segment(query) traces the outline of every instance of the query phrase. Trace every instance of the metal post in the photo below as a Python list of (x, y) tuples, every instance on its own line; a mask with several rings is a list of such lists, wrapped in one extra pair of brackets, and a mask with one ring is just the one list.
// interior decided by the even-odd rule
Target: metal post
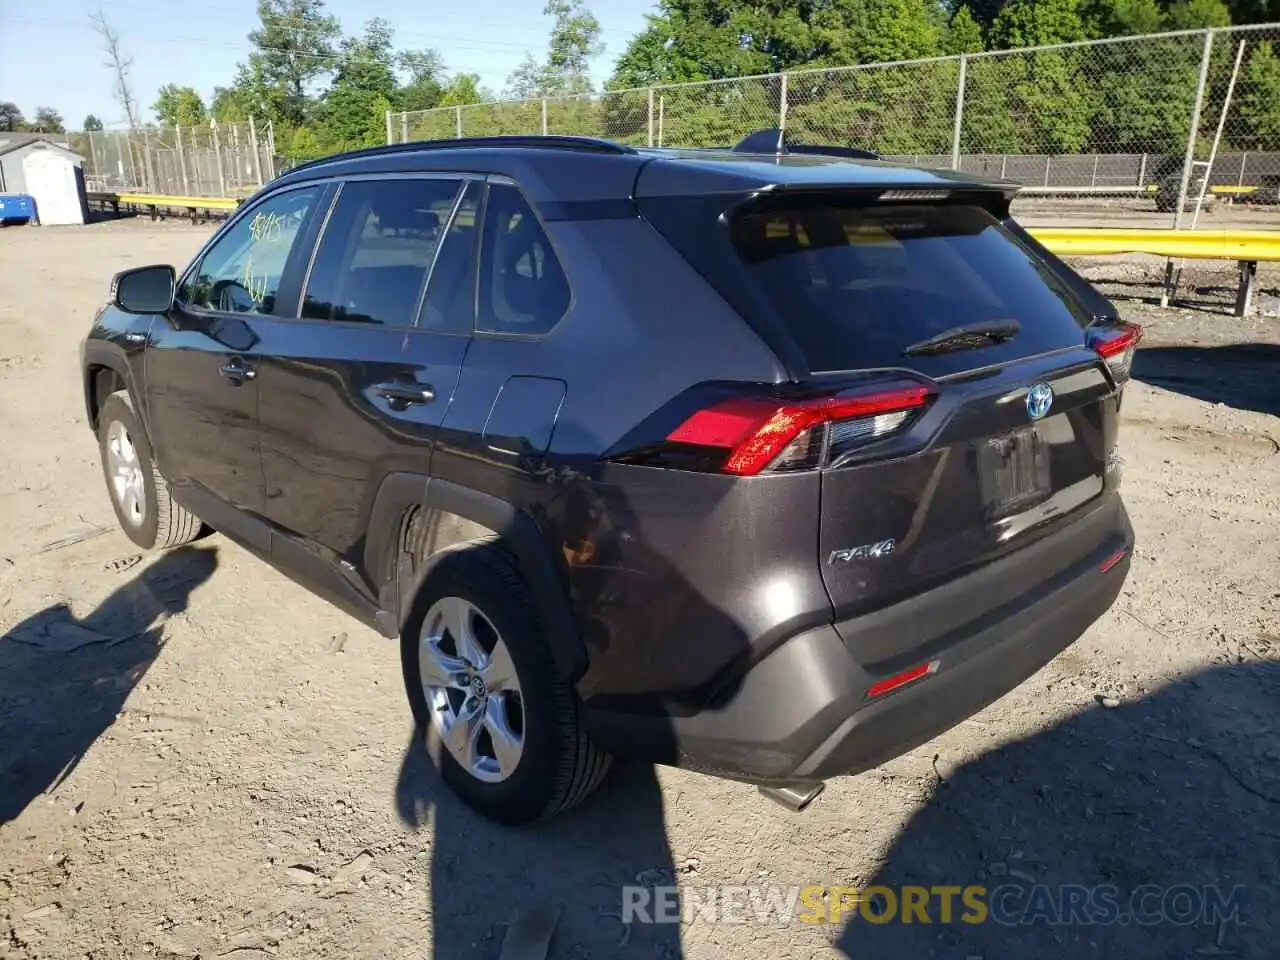
[(548, 111), (547, 98), (541, 98), (541, 134), (545, 137), (548, 133)]
[(401, 113), (401, 142), (407, 143), (409, 140), (409, 124), (407, 111)]
[(657, 133), (657, 146), (662, 147), (664, 143), (663, 135), (664, 131), (665, 95), (661, 95), (659, 99), (658, 126)]
[(1237, 186), (1242, 187), (1245, 176), (1245, 172), (1247, 164), (1248, 151), (1245, 151), (1241, 156), (1240, 170), (1238, 178)]
[(962, 123), (966, 85), (967, 65), (967, 54), (961, 54), (959, 60), (959, 67), (953, 131), (952, 156), (952, 170), (960, 170), (960, 159)]
[(1050, 178), (1050, 173), (1051, 155), (1046, 155), (1046, 160), (1043, 186), (1047, 188), (1049, 186)]
[(226, 197), (227, 195), (226, 183), (219, 138), (217, 119), (211, 119), (212, 140), (217, 171), (219, 187), (219, 196)]
[(274, 125), (273, 120), (269, 117), (267, 132), (267, 160), (268, 164), (269, 180), (274, 180), (276, 176), (275, 158), (276, 154), (276, 146), (274, 138)]
[(1210, 64), (1214, 31), (1206, 30), (1203, 50), (1186, 147), (1177, 203), (1174, 214), (1174, 229), (1180, 228), (1183, 209), (1186, 202), (1194, 159), (1198, 129)]
[(654, 89), (649, 87), (647, 93), (647, 146), (654, 147)]
[(139, 185), (137, 171), (132, 149), (133, 144), (131, 136), (121, 133), (120, 138), (124, 141), (124, 146), (122, 155), (127, 156), (129, 165), (129, 183), (131, 189), (136, 189)]
[(1097, 183), (1097, 174), (1100, 155), (1095, 153), (1091, 180), (1091, 189), (1096, 191)]
[(462, 138), (463, 134), (462, 116), (461, 105), (455, 107), (456, 127), (456, 138)]
[(1198, 193), (1196, 209), (1193, 213), (1191, 229), (1195, 229), (1199, 214), (1209, 187), (1209, 181), (1212, 175), (1218, 149), (1224, 129), (1225, 121), (1228, 116), (1245, 48), (1245, 41), (1241, 40), (1238, 46), (1237, 54), (1233, 67), (1211, 149), (1206, 171)]
[(1000, 178), (1003, 180), (1007, 178), (1007, 166), (1008, 154), (1001, 154), (1001, 169)]
[[(1173, 229), (1181, 228), (1183, 208), (1186, 202), (1194, 159), (1199, 122), (1209, 70), (1213, 38), (1213, 30), (1205, 30), (1205, 38), (1196, 91), (1190, 122), (1178, 195), (1174, 212)], [(1162, 309), (1168, 307), (1175, 284), (1175, 261), (1169, 258), (1166, 262), (1165, 280), (1162, 288), (1161, 303)]]
[(94, 132), (87, 132), (86, 137), (89, 146), (90, 154), (90, 161), (95, 179), (102, 179), (102, 172), (99, 168), (94, 140)]
[(176, 143), (180, 172), (180, 176), (182, 183), (184, 196), (190, 196), (191, 194), (180, 125), (175, 126)]
[(1140, 192), (1145, 193), (1146, 189), (1146, 171), (1148, 156), (1145, 152), (1141, 156), (1140, 167), (1138, 175), (1137, 186)]
[(260, 188), (263, 184), (260, 153), (254, 117), (249, 116), (250, 143), (253, 156), (254, 170), (258, 185)]
[(780, 79), (779, 131), (780, 130), (779, 142), (776, 148), (781, 153), (786, 127), (786, 121), (788, 110), (788, 77), (786, 73), (781, 73)]
[(394, 143), (392, 121), (392, 111), (388, 108), (385, 112), (385, 120), (386, 142), (389, 146)]
[(243, 169), (241, 165), (240, 127), (238, 122), (233, 122), (231, 126), (233, 138), (232, 151), (234, 179), (235, 180), (234, 187), (238, 193), (243, 185)]

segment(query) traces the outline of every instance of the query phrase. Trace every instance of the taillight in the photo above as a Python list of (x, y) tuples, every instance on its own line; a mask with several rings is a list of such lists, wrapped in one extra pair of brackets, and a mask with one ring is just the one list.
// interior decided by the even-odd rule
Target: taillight
[(923, 385), (801, 400), (784, 400), (755, 397), (730, 399), (695, 412), (666, 436), (667, 443), (722, 450), (724, 455), (720, 471), (743, 476), (819, 467), (837, 448), (841, 451), (898, 433), (929, 401), (932, 391)]
[(1104, 333), (1100, 332), (1092, 337), (1090, 345), (1106, 362), (1114, 378), (1118, 383), (1128, 379), (1137, 346), (1142, 336), (1142, 328), (1136, 324), (1122, 323)]

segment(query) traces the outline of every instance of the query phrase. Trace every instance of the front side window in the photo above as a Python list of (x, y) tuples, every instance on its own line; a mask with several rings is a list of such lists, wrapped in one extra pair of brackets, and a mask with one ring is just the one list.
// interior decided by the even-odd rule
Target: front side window
[(179, 290), (178, 299), (187, 306), (226, 312), (265, 315), (272, 313), (280, 283), (302, 226), (323, 190), (320, 185), (287, 191), (269, 198), (235, 223), (210, 248)]
[(538, 219), (519, 190), (509, 185), (492, 185), (486, 205), (477, 329), (493, 333), (536, 335), (547, 333), (563, 316), (570, 304), (570, 290), (566, 276)]
[(310, 319), (401, 326), (412, 326), (430, 269), (462, 183), (448, 179), (351, 181), (344, 185), (323, 234), (310, 272), (303, 303), (303, 316)]

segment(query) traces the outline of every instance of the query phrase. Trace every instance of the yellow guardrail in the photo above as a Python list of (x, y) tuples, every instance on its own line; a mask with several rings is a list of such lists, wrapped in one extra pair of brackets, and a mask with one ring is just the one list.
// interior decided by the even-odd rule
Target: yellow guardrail
[(1056, 254), (1071, 256), (1139, 253), (1179, 258), (1248, 261), (1280, 261), (1280, 231), (1250, 230), (1217, 231), (1213, 230), (1047, 228), (1029, 228), (1033, 236)]
[(234, 210), (241, 202), (235, 198), (157, 195), (134, 193), (112, 193), (92, 192), (88, 194), (91, 199), (124, 205), (147, 206), (189, 209), (220, 210)]

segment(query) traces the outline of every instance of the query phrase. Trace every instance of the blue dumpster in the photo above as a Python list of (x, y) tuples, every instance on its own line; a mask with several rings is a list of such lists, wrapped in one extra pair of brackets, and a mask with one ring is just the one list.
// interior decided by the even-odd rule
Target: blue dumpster
[(0, 194), (0, 224), (8, 225), (20, 221), (30, 223), (36, 221), (36, 209), (34, 200), (30, 195), (20, 194)]

